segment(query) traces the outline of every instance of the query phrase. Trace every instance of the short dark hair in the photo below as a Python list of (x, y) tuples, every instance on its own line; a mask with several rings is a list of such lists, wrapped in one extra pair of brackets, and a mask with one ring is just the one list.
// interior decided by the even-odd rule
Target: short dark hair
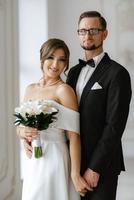
[(62, 49), (63, 50), (65, 54), (66, 64), (66, 68), (64, 72), (68, 70), (69, 66), (69, 60), (70, 52), (68, 47), (64, 41), (56, 38), (51, 38), (53, 39), (48, 39), (47, 41), (43, 43), (40, 50), (40, 54), (41, 68), (43, 71), (43, 66), (44, 62), (48, 57), (52, 55), (54, 51), (58, 49)]
[(84, 12), (80, 15), (78, 23), (79, 26), (81, 20), (84, 18), (93, 17), (98, 17), (100, 21), (100, 23), (103, 29), (106, 30), (107, 26), (107, 23), (103, 16), (98, 12), (96, 11), (88, 11)]

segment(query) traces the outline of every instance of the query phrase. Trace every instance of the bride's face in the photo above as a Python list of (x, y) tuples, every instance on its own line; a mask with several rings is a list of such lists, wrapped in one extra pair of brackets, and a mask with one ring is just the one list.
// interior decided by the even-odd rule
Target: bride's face
[(46, 76), (50, 77), (55, 79), (59, 77), (63, 71), (66, 66), (66, 63), (65, 54), (63, 50), (64, 49), (57, 49), (44, 61), (43, 68), (43, 72), (45, 75)]

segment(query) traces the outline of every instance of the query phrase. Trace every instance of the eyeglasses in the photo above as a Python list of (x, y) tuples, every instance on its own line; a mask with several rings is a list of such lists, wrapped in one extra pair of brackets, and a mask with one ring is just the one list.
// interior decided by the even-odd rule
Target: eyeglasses
[(80, 35), (85, 36), (87, 33), (91, 35), (97, 35), (99, 32), (105, 30), (103, 29), (95, 28), (91, 28), (89, 29), (78, 29), (77, 31), (79, 36)]

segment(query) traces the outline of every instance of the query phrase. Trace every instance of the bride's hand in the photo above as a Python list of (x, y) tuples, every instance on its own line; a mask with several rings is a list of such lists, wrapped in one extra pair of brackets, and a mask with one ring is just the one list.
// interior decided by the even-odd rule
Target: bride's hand
[(17, 133), (20, 138), (25, 139), (30, 142), (35, 138), (36, 138), (38, 133), (37, 130), (37, 129), (29, 127), (23, 127), (19, 126), (18, 128), (17, 126)]
[(32, 157), (32, 153), (33, 149), (31, 145), (31, 142), (29, 142), (25, 139), (23, 139), (24, 148), (26, 152), (26, 156), (27, 154), (28, 158), (31, 158)]
[(71, 175), (73, 183), (77, 192), (79, 192), (81, 196), (85, 196), (85, 195), (87, 191), (87, 190), (91, 191), (94, 190), (90, 187), (89, 186), (85, 180), (84, 179), (84, 178), (79, 175), (74, 175), (76, 176), (72, 175)]
[(17, 133), (20, 138), (23, 139), (24, 148), (27, 156), (29, 157), (27, 158), (31, 158), (32, 156), (32, 152), (33, 150), (31, 144), (32, 140), (37, 137), (38, 131), (37, 133), (37, 129), (32, 128), (28, 127), (21, 127), (21, 126), (17, 128)]

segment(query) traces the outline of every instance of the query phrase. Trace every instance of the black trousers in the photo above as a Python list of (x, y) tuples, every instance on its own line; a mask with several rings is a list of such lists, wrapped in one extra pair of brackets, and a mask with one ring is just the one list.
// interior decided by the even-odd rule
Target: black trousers
[(100, 179), (98, 183), (98, 186), (91, 192), (87, 192), (85, 196), (86, 197), (81, 197), (81, 200), (116, 200), (116, 194), (118, 179), (118, 175), (114, 175), (108, 174), (110, 175), (107, 175), (100, 177)]

